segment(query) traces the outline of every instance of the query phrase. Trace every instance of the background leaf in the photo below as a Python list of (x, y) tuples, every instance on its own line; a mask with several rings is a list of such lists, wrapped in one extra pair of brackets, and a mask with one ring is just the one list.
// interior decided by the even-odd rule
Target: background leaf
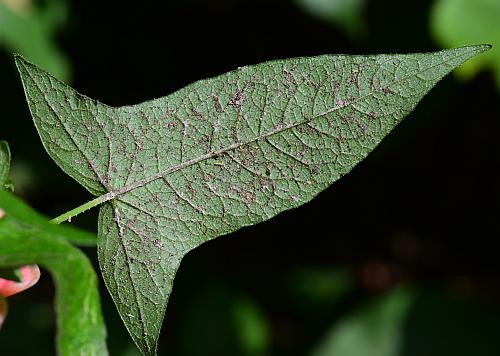
[(310, 308), (316, 308), (320, 311), (336, 303), (354, 290), (353, 276), (345, 270), (339, 269), (326, 269), (317, 267), (315, 268), (305, 268), (298, 270), (292, 272), (288, 279), (288, 285), (290, 289), (290, 295), (294, 297), (294, 300), (303, 307)]
[(337, 323), (326, 336), (312, 356), (357, 356), (361, 355), (380, 356), (401, 356), (405, 320), (416, 298), (415, 293), (407, 289), (399, 288), (373, 302)]
[(480, 41), (492, 44), (496, 49), (487, 53), (483, 56), (478, 57), (464, 64), (457, 72), (462, 78), (470, 78), (481, 70), (487, 69), (491, 69), (495, 72), (498, 89), (500, 86), (500, 52), (498, 48), (500, 44), (500, 1), (496, 0), (439, 0), (434, 3), (431, 15), (431, 25), (434, 36), (442, 45), (451, 47), (459, 45), (463, 43), (473, 43), (479, 40)]
[[(184, 301), (186, 307), (183, 314), (182, 321), (175, 333), (179, 344), (178, 354), (193, 356), (216, 355), (265, 355), (270, 354), (270, 343), (271, 339), (270, 326), (264, 312), (256, 301), (227, 288), (221, 287), (221, 283), (216, 281), (202, 285), (198, 293), (188, 296)], [(177, 353), (175, 349), (166, 348), (167, 352)]]
[(306, 11), (312, 15), (317, 17), (327, 22), (337, 25), (349, 35), (353, 37), (359, 37), (365, 30), (364, 12), (366, 5), (366, 0), (294, 0), (299, 5)]
[(16, 216), (25, 220), (30, 223), (31, 226), (41, 229), (49, 233), (62, 236), (68, 241), (76, 245), (85, 246), (96, 246), (96, 237), (95, 235), (84, 230), (72, 228), (72, 227), (53, 224), (48, 222), (48, 219), (42, 216), (32, 209), (27, 209), (25, 205), (19, 202), (11, 201), (9, 208), (10, 212)]
[(132, 106), (113, 108), (83, 96), (20, 57), (16, 58), (31, 112), (45, 148), (60, 167), (105, 203), (100, 210), (98, 241), (99, 259), (105, 282), (133, 339), (145, 354), (154, 354), (172, 282), (181, 259), (187, 252), (207, 240), (268, 219), (285, 210), (296, 207), (310, 200), (362, 160), (445, 74), (471, 57), (486, 50), (490, 46), (480, 45), (426, 54), (359, 56), (326, 56), (282, 60), (242, 68), (215, 78), (194, 83), (167, 97)]
[[(6, 214), (0, 221), (0, 267), (12, 267), (27, 264), (39, 264), (51, 272), (56, 285), (56, 294), (55, 305), (57, 316), (57, 333), (56, 344), (59, 355), (107, 355), (105, 342), (106, 332), (101, 313), (98, 289), (97, 278), (92, 266), (84, 254), (66, 241), (65, 234), (71, 229), (67, 227), (59, 230), (57, 226), (46, 222), (44, 227), (40, 222), (41, 217), (31, 220), (37, 214), (18, 199), (9, 193), (0, 191), (0, 207)], [(74, 229), (73, 235), (86, 234)]]
[(10, 150), (8, 145), (6, 141), (0, 141), (0, 190), (3, 190), (8, 181), (8, 179), (10, 168)]
[(6, 47), (10, 52), (18, 52), (29, 57), (36, 63), (46, 68), (57, 77), (63, 80), (69, 80), (71, 69), (66, 55), (60, 50), (55, 38), (56, 31), (65, 20), (67, 9), (66, 1), (62, 0), (48, 0), (44, 1), (42, 6), (37, 2), (29, 0), (25, 1), (21, 0), (2, 0), (0, 3), (0, 46)]
[[(34, 226), (57, 235), (63, 235), (65, 239), (77, 245), (84, 246), (92, 246), (96, 245), (96, 236), (85, 231), (67, 227), (48, 223), (48, 219), (42, 216), (33, 210), (27, 208), (23, 204), (13, 201), (9, 208), (11, 213), (19, 217), (23, 217)], [(9, 188), (8, 184), (10, 184), (8, 180), (10, 165), (10, 151), (8, 143), (4, 141), (0, 141), (0, 190), (5, 187)]]
[(498, 308), (485, 308), (485, 305), (471, 296), (458, 296), (442, 290), (413, 288), (406, 286), (399, 286), (389, 292), (372, 299), (370, 303), (366, 303), (333, 325), (310, 356), (355, 356), (362, 355), (385, 356), (416, 356), (420, 355), (435, 356), (451, 355), (456, 356), (468, 356), (472, 355), (491, 356), (498, 355), (500, 348), (497, 341), (497, 331), (500, 325), (499, 312)]

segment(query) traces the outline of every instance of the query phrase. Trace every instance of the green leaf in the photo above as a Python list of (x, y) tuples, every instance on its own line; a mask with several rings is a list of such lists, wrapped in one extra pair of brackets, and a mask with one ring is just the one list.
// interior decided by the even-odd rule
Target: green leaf
[(328, 333), (317, 348), (311, 355), (316, 356), (357, 356), (361, 355), (380, 356), (401, 356), (401, 348), (405, 329), (404, 325), (409, 311), (414, 304), (416, 297), (412, 291), (400, 288), (394, 291), (373, 303), (362, 308), (355, 313), (338, 322)]
[(239, 299), (233, 300), (233, 306), (232, 304), (234, 323), (235, 325), (234, 330), (237, 335), (242, 348), (245, 352), (246, 355), (265, 355), (269, 350), (271, 342), (271, 335), (269, 322), (257, 303), (249, 298), (241, 297)]
[(96, 246), (96, 237), (95, 235), (84, 230), (73, 228), (69, 226), (62, 226), (51, 223), (49, 223), (47, 218), (41, 215), (35, 211), (30, 209), (26, 209), (25, 205), (20, 200), (10, 201), (9, 208), (12, 214), (21, 218), (21, 217), (32, 225), (49, 233), (56, 235), (60, 235), (73, 244), (81, 246)]
[[(15, 213), (18, 216), (22, 216), (33, 225), (35, 225), (40, 228), (53, 233), (56, 235), (61, 234), (69, 241), (77, 245), (84, 246), (96, 246), (96, 236), (85, 231), (63, 226), (58, 226), (48, 223), (48, 219), (34, 211), (26, 208), (23, 204), (13, 201), (10, 206), (11, 211)], [(10, 182), (8, 178), (10, 167), (10, 151), (8, 143), (5, 141), (0, 141), (0, 189), (9, 188)]]
[(10, 151), (8, 144), (6, 141), (0, 141), (0, 190), (4, 190), (5, 186), (7, 185), (9, 173), (10, 171), (10, 162), (11, 158)]
[(470, 78), (478, 72), (485, 69), (492, 69), (495, 74), (498, 87), (500, 90), (500, 52), (498, 48), (500, 45), (500, 1), (496, 0), (437, 0), (432, 9), (430, 25), (435, 38), (443, 45), (452, 47), (465, 43), (473, 43), (477, 41), (484, 41), (492, 44), (496, 49), (487, 53), (468, 62), (457, 71), (457, 74), (466, 79)]
[(273, 217), (281, 212), (304, 204), (349, 171), (371, 151), (443, 76), (468, 59), (488, 49), (486, 44), (432, 53), (401, 55), (352, 56), (336, 55), (281, 60), (241, 68), (214, 78), (196, 82), (166, 97), (131, 106), (111, 107), (82, 95), (21, 57), (16, 58), (31, 113), (45, 148), (59, 166), (98, 198), (84, 207), (101, 204), (98, 234), (98, 256), (104, 280), (131, 335), (144, 354), (154, 354), (174, 276), (182, 258), (187, 252), (208, 240)]
[[(96, 236), (86, 231), (48, 223), (48, 219), (42, 216), (33, 210), (27, 208), (19, 201), (13, 200), (9, 207), (10, 211), (17, 216), (22, 217), (32, 225), (51, 233), (55, 235), (62, 235), (69, 241), (77, 245), (84, 246), (96, 246)], [(4, 187), (8, 188), (10, 184), (8, 178), (10, 166), (10, 150), (7, 141), (0, 141), (0, 192)]]
[[(56, 292), (55, 306), (57, 314), (57, 337), (56, 344), (59, 355), (107, 355), (105, 341), (106, 333), (100, 307), (97, 279), (96, 275), (90, 262), (83, 253), (66, 241), (66, 234), (71, 230), (68, 226), (63, 228), (49, 223), (41, 224), (36, 213), (21, 201), (9, 193), (0, 191), (0, 207), (4, 212), (4, 217), (0, 219), (0, 267), (10, 267), (29, 264), (38, 264), (49, 270), (55, 280)], [(82, 232), (75, 230), (71, 232), (76, 236)]]

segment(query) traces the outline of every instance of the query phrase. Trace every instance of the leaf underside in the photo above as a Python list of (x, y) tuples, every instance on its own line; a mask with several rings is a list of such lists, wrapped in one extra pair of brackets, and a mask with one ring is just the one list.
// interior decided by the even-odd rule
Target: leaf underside
[(96, 196), (106, 195), (107, 201), (100, 208), (98, 239), (98, 256), (104, 280), (133, 339), (144, 354), (154, 354), (174, 276), (182, 258), (188, 251), (213, 238), (268, 219), (283, 211), (304, 204), (353, 168), (413, 109), (418, 102), (443, 76), (468, 59), (490, 47), (484, 44), (425, 54), (357, 56), (333, 55), (282, 60), (244, 67), (211, 79), (198, 81), (166, 97), (130, 106), (110, 107), (80, 94), (42, 70), (18, 56), (16, 60), (35, 125), (47, 151), (61, 168)]

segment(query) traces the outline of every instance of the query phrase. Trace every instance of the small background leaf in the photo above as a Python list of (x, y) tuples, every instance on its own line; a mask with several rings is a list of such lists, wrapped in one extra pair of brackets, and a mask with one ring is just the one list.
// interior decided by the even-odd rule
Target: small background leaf
[(437, 0), (433, 6), (431, 16), (431, 26), (434, 36), (442, 45), (451, 47), (459, 45), (463, 43), (473, 43), (478, 41), (485, 42), (492, 44), (495, 49), (482, 56), (472, 59), (459, 68), (456, 73), (461, 77), (465, 79), (469, 79), (478, 72), (485, 69), (490, 69), (494, 71), (496, 78), (498, 88), (500, 89), (500, 51), (497, 49), (500, 48), (500, 1), (496, 0)]
[(353, 276), (348, 271), (340, 269), (326, 269), (317, 267), (315, 268), (304, 268), (293, 272), (289, 278), (288, 283), (290, 290), (290, 294), (300, 307), (310, 309), (324, 310), (338, 302), (355, 289), (354, 288)]
[[(84, 254), (66, 241), (65, 234), (71, 229), (67, 227), (60, 230), (55, 226), (47, 222), (43, 226), (40, 222), (41, 217), (31, 220), (37, 214), (19, 200), (7, 192), (0, 191), (0, 208), (5, 211), (5, 215), (0, 221), (0, 267), (10, 267), (27, 264), (38, 264), (49, 270), (53, 277), (56, 285), (56, 293), (55, 306), (57, 314), (57, 336), (56, 341), (58, 353), (62, 355), (107, 355), (105, 342), (106, 332), (101, 313), (98, 289), (97, 278), (92, 266)], [(86, 239), (86, 234), (74, 229), (73, 236), (82, 235), (82, 240)]]
[(55, 39), (56, 31), (66, 19), (67, 7), (66, 1), (62, 0), (49, 0), (43, 1), (43, 6), (40, 6), (40, 1), (30, 0), (0, 0), (0, 45), (6, 48), (11, 52), (17, 52), (27, 56), (40, 65), (48, 69), (57, 77), (63, 80), (70, 80), (71, 68), (68, 60), (66, 56), (60, 49)]
[(184, 302), (187, 306), (179, 328), (175, 332), (175, 336), (179, 344), (179, 350), (166, 349), (166, 353), (176, 351), (180, 354), (193, 356), (214, 355), (269, 355), (271, 338), (269, 322), (257, 302), (246, 296), (240, 295), (233, 290), (223, 287), (220, 283), (212, 281), (213, 283), (206, 283), (196, 295), (192, 295)]
[(364, 34), (365, 30), (364, 12), (366, 5), (366, 0), (295, 0), (295, 2), (310, 14), (328, 23), (331, 23), (339, 27), (350, 36), (355, 38)]
[(497, 331), (500, 326), (500, 313), (498, 308), (487, 309), (476, 298), (452, 295), (445, 291), (429, 289), (425, 291), (407, 287), (396, 287), (391, 291), (375, 298), (369, 303), (363, 305), (349, 315), (339, 320), (327, 333), (311, 356), (357, 356), (361, 355), (380, 356), (417, 356), (421, 355), (434, 356), (468, 356), (472, 355), (491, 356), (498, 355), (500, 348), (497, 341)]
[(358, 356), (362, 355), (379, 356), (400, 356), (404, 331), (404, 323), (415, 298), (413, 291), (402, 289), (398, 289), (393, 291), (388, 295), (379, 299), (371, 305), (367, 306), (338, 322), (330, 332), (312, 356)]
[(10, 150), (8, 145), (6, 141), (0, 141), (0, 190), (3, 190), (8, 181), (8, 178), (10, 170)]

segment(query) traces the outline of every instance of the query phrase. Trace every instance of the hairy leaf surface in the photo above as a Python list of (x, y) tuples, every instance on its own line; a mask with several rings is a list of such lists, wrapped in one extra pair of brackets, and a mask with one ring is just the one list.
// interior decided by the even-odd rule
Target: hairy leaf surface
[(349, 171), (375, 147), (440, 79), (458, 65), (490, 47), (479, 45), (425, 54), (356, 56), (336, 55), (280, 60), (241, 68), (211, 79), (198, 81), (166, 97), (131, 106), (111, 107), (82, 95), (22, 58), (16, 58), (31, 112), (45, 148), (60, 167), (102, 201), (99, 220), (98, 253), (104, 280), (133, 339), (145, 354), (154, 354), (173, 279), (182, 257), (190, 250), (210, 239), (265, 220), (308, 201)]

